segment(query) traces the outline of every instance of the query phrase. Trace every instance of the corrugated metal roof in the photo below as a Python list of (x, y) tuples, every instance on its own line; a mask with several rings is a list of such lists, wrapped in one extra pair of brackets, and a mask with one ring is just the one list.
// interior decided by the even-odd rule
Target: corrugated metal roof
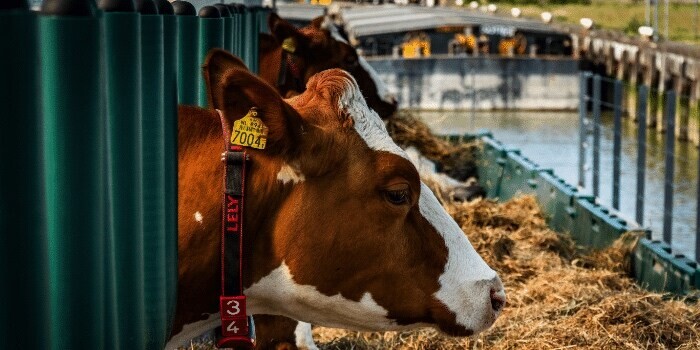
[(495, 26), (508, 27), (525, 31), (547, 33), (558, 33), (559, 31), (541, 22), (519, 18), (501, 17), (479, 12), (452, 8), (430, 8), (414, 6), (379, 5), (381, 6), (354, 6), (342, 10), (342, 17), (345, 22), (347, 31), (356, 37), (384, 34), (395, 32), (399, 33), (415, 30), (422, 30), (447, 25), (482, 26)]
[(324, 15), (325, 7), (321, 6), (304, 4), (300, 4), (282, 3), (278, 1), (277, 6), (277, 11), (280, 17), (287, 19), (294, 20), (310, 21), (320, 16)]

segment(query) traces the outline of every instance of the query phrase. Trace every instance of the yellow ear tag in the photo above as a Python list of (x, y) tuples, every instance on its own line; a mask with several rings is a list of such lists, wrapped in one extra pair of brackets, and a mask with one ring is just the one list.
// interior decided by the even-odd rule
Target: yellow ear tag
[(290, 53), (295, 53), (296, 49), (296, 45), (295, 41), (293, 37), (288, 37), (290, 38), (287, 38), (283, 41), (282, 46), (283, 50), (284, 50)]
[(264, 149), (266, 145), (268, 133), (268, 128), (261, 119), (257, 118), (258, 113), (256, 108), (252, 107), (246, 115), (241, 119), (237, 120), (233, 123), (233, 127), (230, 140), (231, 144), (260, 149)]

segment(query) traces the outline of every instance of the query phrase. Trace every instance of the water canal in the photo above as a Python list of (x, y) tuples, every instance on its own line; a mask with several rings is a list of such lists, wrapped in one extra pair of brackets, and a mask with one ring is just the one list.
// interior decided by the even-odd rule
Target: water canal
[[(522, 149), (522, 154), (542, 167), (554, 169), (555, 173), (573, 185), (578, 184), (578, 112), (545, 112), (499, 111), (478, 112), (462, 111), (416, 111), (416, 115), (426, 122), (437, 134), (455, 134), (472, 133), (481, 129), (488, 129), (496, 139), (511, 147)], [(673, 250), (690, 257), (694, 256), (697, 187), (698, 149), (690, 143), (680, 142), (676, 143), (675, 167), (675, 192), (673, 214)], [(654, 239), (661, 239), (663, 223), (663, 196), (664, 180), (663, 135), (651, 131), (647, 136), (647, 166), (646, 181), (644, 227), (652, 230)], [(627, 118), (623, 121), (622, 142), (620, 213), (629, 222), (634, 222), (636, 187), (636, 131), (636, 124)], [(599, 203), (610, 207), (612, 195), (613, 143), (613, 122), (611, 113), (602, 117), (603, 126), (601, 134), (601, 178)], [(583, 189), (583, 193), (590, 193), (592, 173), (590, 167), (592, 157), (588, 153), (586, 168), (588, 188)]]

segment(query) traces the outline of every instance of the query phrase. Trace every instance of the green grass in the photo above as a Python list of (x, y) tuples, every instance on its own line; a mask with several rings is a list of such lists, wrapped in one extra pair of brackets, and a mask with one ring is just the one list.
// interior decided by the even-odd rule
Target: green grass
[[(554, 22), (579, 24), (580, 18), (587, 17), (593, 19), (596, 26), (601, 28), (625, 31), (633, 35), (638, 35), (636, 31), (639, 25), (645, 24), (645, 6), (644, 1), (637, 2), (602, 0), (593, 0), (592, 4), (588, 5), (578, 4), (525, 5), (514, 5), (510, 3), (499, 3), (499, 12), (509, 14), (511, 7), (519, 7), (525, 17), (538, 18), (543, 11), (549, 11), (553, 14)], [(699, 25), (694, 21), (695, 3), (679, 4), (669, 4), (669, 40), (696, 44), (700, 44), (700, 38), (695, 37), (695, 31), (694, 26)], [(660, 0), (659, 11), (659, 34), (663, 37), (665, 30), (664, 18), (665, 14), (665, 7), (662, 0)]]

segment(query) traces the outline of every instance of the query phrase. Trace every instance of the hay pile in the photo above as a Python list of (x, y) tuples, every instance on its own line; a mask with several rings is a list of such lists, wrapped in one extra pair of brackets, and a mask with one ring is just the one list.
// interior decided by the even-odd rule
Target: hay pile
[(478, 142), (468, 142), (457, 144), (453, 144), (445, 140), (441, 139), (435, 137), (427, 125), (407, 112), (401, 111), (387, 120), (387, 129), (393, 140), (402, 148), (415, 147), (421, 152), (421, 154), (438, 165), (438, 171), (442, 172), (457, 180), (464, 181), (471, 177), (477, 177), (476, 157), (478, 150)]
[(457, 349), (461, 348), (508, 349), (668, 349), (700, 349), (700, 305), (680, 300), (671, 300), (661, 295), (644, 291), (625, 275), (626, 268), (624, 261), (638, 236), (631, 232), (620, 239), (617, 244), (607, 250), (590, 254), (581, 253), (571, 240), (548, 229), (533, 197), (521, 197), (502, 204), (489, 200), (480, 200), (469, 203), (448, 203), (447, 208), (467, 234), (471, 242), (491, 267), (498, 271), (506, 286), (508, 303), (502, 315), (492, 329), (474, 339), (449, 338), (430, 330), (407, 332), (363, 333), (321, 328), (314, 328), (314, 336), (321, 349)]

